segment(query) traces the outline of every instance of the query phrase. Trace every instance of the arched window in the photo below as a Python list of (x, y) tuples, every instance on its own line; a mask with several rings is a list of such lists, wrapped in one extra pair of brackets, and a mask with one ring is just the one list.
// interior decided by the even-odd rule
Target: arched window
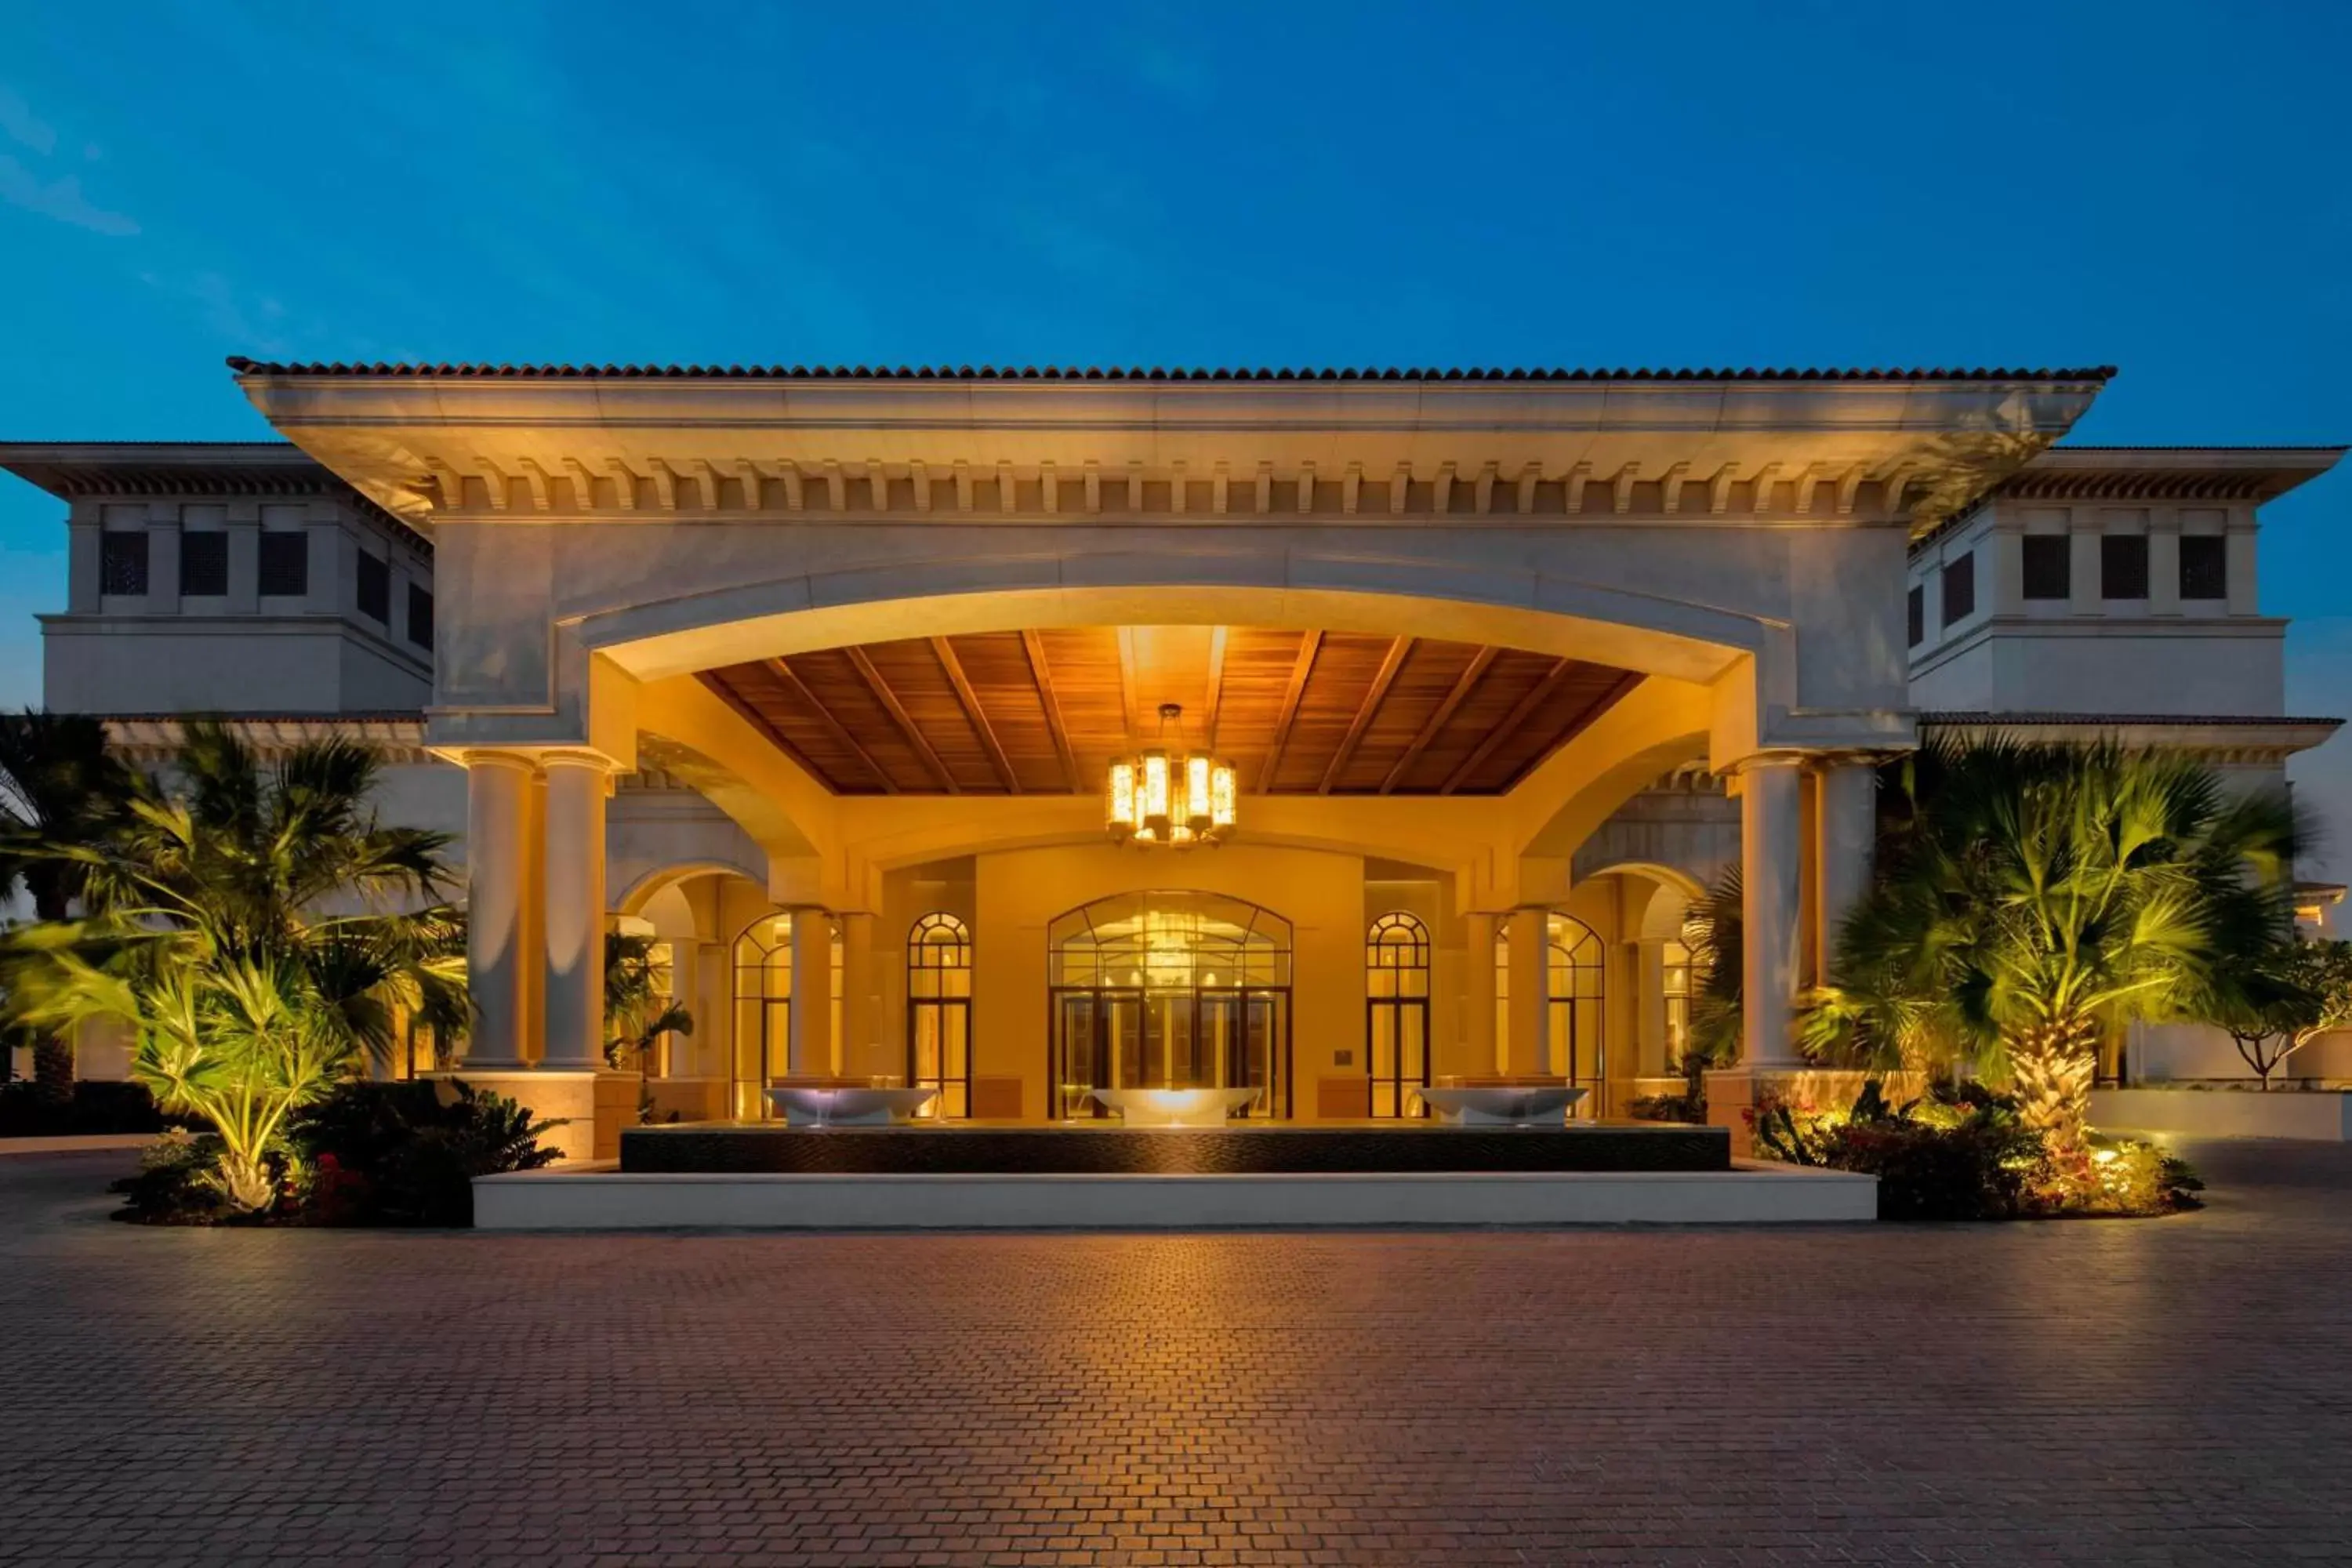
[(830, 1051), (824, 1061), (796, 1062), (790, 1060), (792, 1011), (795, 999), (792, 939), (795, 919), (824, 921), (829, 931), (829, 1039), (837, 1046), (842, 1035), (842, 957), (840, 932), (823, 910), (764, 914), (746, 927), (735, 942), (733, 974), (735, 1025), (730, 1067), (732, 1114), (739, 1120), (764, 1119), (773, 1113), (764, 1091), (786, 1074), (829, 1076), (835, 1070)]
[[(1579, 1114), (1597, 1114), (1603, 1097), (1605, 1068), (1603, 1037), (1605, 977), (1603, 944), (1587, 925), (1571, 916), (1552, 912), (1546, 915), (1546, 1047), (1551, 1066), (1570, 1082), (1591, 1090), (1580, 1106)], [(1507, 923), (1498, 922), (1495, 950), (1497, 1056), (1509, 1062), (1510, 973)]]
[(1596, 1114), (1604, 1095), (1603, 999), (1605, 978), (1603, 944), (1591, 930), (1575, 918), (1553, 912), (1547, 919), (1547, 995), (1549, 1002), (1548, 1037), (1553, 1065), (1563, 1069), (1570, 1082), (1591, 1089), (1580, 1109)]
[(923, 1114), (957, 1120), (971, 1115), (971, 1008), (972, 958), (970, 931), (962, 919), (942, 910), (921, 916), (909, 930), (908, 953), (908, 1082), (910, 1088), (934, 1088), (940, 1092)]
[(1278, 914), (1237, 899), (1195, 890), (1152, 890), (1112, 896), (1068, 911), (1050, 923), (1047, 933), (1051, 1017), (1049, 1104), (1057, 1118), (1089, 1118), (1105, 1114), (1093, 1090), (1133, 1088), (1247, 1088), (1257, 1091), (1242, 1116), (1288, 1116), (1292, 927)]
[(1430, 941), (1426, 924), (1410, 912), (1393, 911), (1376, 918), (1368, 929), (1366, 952), (1368, 1005), (1366, 1061), (1370, 1082), (1369, 1114), (1382, 1119), (1426, 1115), (1426, 1105), (1413, 1090), (1430, 1082), (1429, 1025)]

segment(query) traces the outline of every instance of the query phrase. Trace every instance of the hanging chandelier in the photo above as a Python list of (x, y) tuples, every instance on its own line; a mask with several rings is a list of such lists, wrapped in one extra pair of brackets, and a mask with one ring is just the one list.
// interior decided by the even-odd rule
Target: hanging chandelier
[[(1136, 754), (1112, 760), (1106, 783), (1106, 823), (1114, 842), (1182, 848), (1216, 846), (1234, 829), (1237, 814), (1237, 780), (1234, 766), (1182, 746), (1181, 705), (1168, 702), (1158, 710), (1162, 727), (1158, 743)], [(1177, 745), (1171, 751), (1168, 735), (1171, 724), (1177, 728)]]

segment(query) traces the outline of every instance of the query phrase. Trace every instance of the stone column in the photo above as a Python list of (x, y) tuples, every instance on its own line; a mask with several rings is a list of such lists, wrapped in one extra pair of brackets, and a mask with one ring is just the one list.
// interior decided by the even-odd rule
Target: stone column
[(903, 1064), (893, 1067), (879, 1040), (872, 944), (874, 916), (865, 912), (845, 912), (838, 916), (842, 938), (842, 1037), (840, 1054), (843, 1073), (853, 1076), (898, 1078), (903, 1073)]
[(1465, 918), (1466, 948), (1462, 982), (1463, 1006), (1461, 1044), (1455, 1070), (1467, 1077), (1496, 1074), (1502, 1065), (1496, 1036), (1497, 1004), (1496, 951), (1498, 916), (1476, 912)]
[(530, 987), (537, 955), (524, 951), (526, 931), (527, 797), (535, 770), (528, 755), (497, 750), (467, 752), (468, 810), (467, 846), (469, 991), (477, 1012), (465, 1062), (468, 1068), (512, 1069), (520, 1068)]
[(698, 1076), (696, 1061), (696, 1040), (704, 1029), (709, 1014), (700, 986), (699, 942), (694, 937), (667, 939), (670, 955), (671, 994), (674, 1001), (686, 1008), (696, 1025), (692, 1032), (668, 1037), (660, 1065), (665, 1078), (690, 1078)]
[(832, 1076), (835, 1072), (832, 1023), (832, 933), (827, 911), (818, 907), (794, 908), (791, 931), (792, 960), (792, 996), (789, 1050), (790, 1071), (798, 1076)]
[(1549, 1036), (1547, 913), (1543, 909), (1519, 909), (1508, 915), (1508, 1020), (1507, 1072), (1513, 1076), (1565, 1076), (1553, 1064)]
[(1801, 775), (1795, 757), (1759, 756), (1741, 766), (1741, 816), (1743, 868), (1743, 1066), (1752, 1070), (1790, 1067), (1798, 1060), (1789, 1035), (1800, 978), (1801, 860)]
[(1636, 1029), (1637, 1044), (1636, 1076), (1658, 1077), (1668, 1071), (1664, 983), (1664, 939), (1644, 937), (1638, 942), (1636, 965)]
[(540, 1065), (548, 1069), (592, 1070), (604, 1067), (605, 788), (609, 763), (594, 752), (557, 752), (541, 759), (547, 782), (544, 921), (545, 1049)]
[(1818, 825), (1814, 838), (1819, 931), (1814, 946), (1820, 966), (1810, 978), (1814, 984), (1825, 984), (1832, 967), (1840, 933), (1846, 917), (1869, 889), (1874, 847), (1876, 768), (1866, 760), (1837, 759), (1825, 764), (1817, 774)]

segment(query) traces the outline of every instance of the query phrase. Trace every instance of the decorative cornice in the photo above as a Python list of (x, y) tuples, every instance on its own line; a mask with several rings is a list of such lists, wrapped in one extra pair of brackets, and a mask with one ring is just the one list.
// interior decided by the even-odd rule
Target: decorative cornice
[(263, 757), (279, 757), (305, 744), (332, 740), (356, 742), (389, 763), (423, 764), (436, 759), (424, 748), (425, 721), (415, 711), (356, 714), (175, 715), (101, 715), (110, 748), (131, 762), (143, 764), (166, 763), (180, 751), (187, 724), (200, 718), (217, 720), (236, 737)]
[(611, 374), (475, 367), (274, 368), (245, 362), (238, 383), (264, 416), (382, 504), (409, 516), (499, 521), (772, 518), (1092, 521), (1181, 516), (1190, 524), (1284, 517), (1426, 525), (1430, 519), (1678, 518), (1705, 527), (1769, 518), (1773, 527), (1938, 518), (1974, 499), (2070, 427), (2102, 385), (2104, 374), (1618, 373), (1182, 373), (1007, 374)]

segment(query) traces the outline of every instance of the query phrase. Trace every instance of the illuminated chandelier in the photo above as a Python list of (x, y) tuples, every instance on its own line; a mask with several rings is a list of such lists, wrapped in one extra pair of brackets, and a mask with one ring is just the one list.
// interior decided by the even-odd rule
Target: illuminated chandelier
[[(1115, 842), (1184, 848), (1218, 844), (1230, 835), (1236, 824), (1237, 789), (1233, 765), (1181, 745), (1181, 706), (1169, 702), (1159, 709), (1162, 727), (1159, 742), (1135, 755), (1112, 760), (1105, 784), (1107, 826)], [(1170, 725), (1177, 725), (1178, 746), (1171, 751), (1167, 742)]]

